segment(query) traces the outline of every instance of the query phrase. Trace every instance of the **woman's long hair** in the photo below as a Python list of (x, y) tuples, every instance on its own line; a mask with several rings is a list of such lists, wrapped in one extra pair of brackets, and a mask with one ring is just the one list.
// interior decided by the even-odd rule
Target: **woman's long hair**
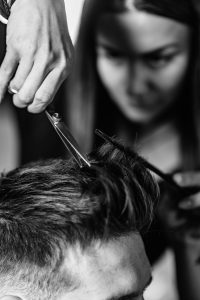
[(74, 70), (68, 83), (67, 90), (67, 99), (66, 106), (68, 124), (71, 130), (79, 142), (84, 151), (89, 151), (93, 145), (94, 141), (94, 129), (97, 127), (110, 134), (114, 134), (113, 125), (115, 122), (115, 116), (119, 113), (115, 105), (110, 100), (106, 91), (100, 81), (96, 69), (95, 37), (98, 19), (103, 13), (108, 12), (118, 13), (135, 8), (153, 14), (170, 18), (187, 25), (191, 27), (193, 32), (193, 36), (190, 65), (186, 77), (185, 89), (180, 98), (180, 103), (174, 106), (175, 114), (177, 117), (177, 127), (180, 135), (182, 154), (183, 168), (192, 169), (199, 167), (200, 147), (200, 116), (199, 93), (197, 89), (199, 82), (199, 59), (198, 55), (199, 45), (198, 41), (199, 35), (199, 28), (198, 11), (200, 16), (200, 9), (195, 9), (195, 5), (189, 0), (115, 0), (86, 0), (83, 10), (79, 33), (76, 46), (76, 53)]

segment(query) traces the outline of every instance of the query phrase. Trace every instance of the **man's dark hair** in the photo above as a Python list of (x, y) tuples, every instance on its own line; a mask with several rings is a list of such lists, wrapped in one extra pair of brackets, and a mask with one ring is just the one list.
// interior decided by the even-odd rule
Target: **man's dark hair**
[(78, 245), (83, 251), (96, 241), (105, 242), (133, 232), (140, 232), (148, 227), (152, 219), (154, 205), (158, 194), (157, 186), (140, 158), (134, 158), (110, 144), (106, 144), (90, 155), (91, 167), (79, 168), (73, 159), (67, 160), (59, 159), (35, 162), (21, 167), (2, 176), (0, 184), (0, 287), (0, 293), (12, 286), (16, 288), (19, 286), (35, 299), (51, 299), (62, 290), (72, 288), (74, 283), (69, 273), (68, 282), (61, 271), (66, 249)]

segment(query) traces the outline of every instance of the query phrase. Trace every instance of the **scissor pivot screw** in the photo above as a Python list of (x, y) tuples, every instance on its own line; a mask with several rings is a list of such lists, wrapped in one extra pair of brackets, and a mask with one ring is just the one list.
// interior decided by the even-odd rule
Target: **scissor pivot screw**
[(54, 113), (52, 117), (54, 122), (56, 123), (61, 121), (61, 118), (59, 114), (58, 113)]

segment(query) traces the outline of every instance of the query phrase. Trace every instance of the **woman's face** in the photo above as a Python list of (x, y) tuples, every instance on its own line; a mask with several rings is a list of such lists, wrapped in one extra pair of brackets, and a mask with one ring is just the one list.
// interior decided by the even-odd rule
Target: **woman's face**
[(96, 46), (97, 60), (97, 71), (102, 82), (107, 91), (114, 102), (128, 119), (134, 122), (146, 123), (155, 119), (158, 115), (167, 110), (176, 99), (185, 82), (184, 81), (188, 67), (190, 55), (191, 33), (189, 27), (173, 20), (140, 11), (136, 10), (117, 14), (105, 14), (101, 16), (97, 28)]

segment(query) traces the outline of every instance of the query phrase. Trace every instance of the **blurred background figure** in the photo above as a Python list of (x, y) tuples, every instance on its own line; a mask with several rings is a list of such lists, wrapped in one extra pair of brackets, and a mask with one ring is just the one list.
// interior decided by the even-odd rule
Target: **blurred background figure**
[[(193, 4), (190, 0), (167, 1), (153, 0), (113, 0), (109, 1), (87, 0), (84, 7), (76, 48), (75, 66), (67, 87), (67, 99), (64, 110), (70, 128), (84, 151), (88, 151), (96, 144), (94, 129), (98, 127), (110, 135), (116, 135), (126, 141), (129, 146), (137, 148), (139, 152), (152, 163), (164, 171), (170, 173), (198, 170), (200, 155), (199, 147), (200, 129), (198, 86), (198, 71), (199, 49), (198, 38), (199, 30), (198, 15)], [(155, 267), (154, 281), (156, 294), (147, 295), (147, 299), (179, 299), (175, 287), (175, 277), (172, 268), (174, 264), (172, 253), (164, 251), (169, 243), (168, 237), (164, 238), (164, 230), (170, 231), (171, 235), (170, 242), (174, 250), (188, 249), (188, 240), (184, 238), (182, 247), (175, 247), (171, 242), (175, 226), (181, 222), (171, 219), (169, 223), (168, 213), (177, 215), (178, 206), (172, 213), (166, 205), (166, 201), (162, 200), (161, 219), (166, 221), (163, 227), (158, 216), (153, 225), (150, 235), (144, 237), (148, 255)], [(182, 299), (199, 299), (200, 291), (196, 290), (190, 286), (199, 284), (194, 282), (188, 285), (179, 282), (179, 289)], [(187, 298), (183, 298), (185, 287), (188, 291)], [(197, 268), (194, 262), (190, 269)], [(162, 185), (162, 199), (165, 190)], [(163, 264), (163, 256), (168, 265)], [(169, 199), (175, 202), (174, 196)], [(199, 175), (195, 173), (194, 177)]]

